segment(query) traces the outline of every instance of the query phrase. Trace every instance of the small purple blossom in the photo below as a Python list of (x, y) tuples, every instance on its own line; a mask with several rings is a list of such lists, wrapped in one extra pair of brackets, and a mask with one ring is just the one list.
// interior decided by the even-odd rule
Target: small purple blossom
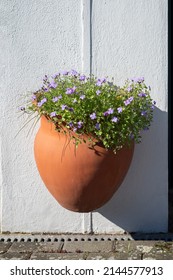
[(72, 69), (70, 73), (72, 76), (77, 76), (78, 74), (78, 72), (77, 71)]
[(100, 83), (105, 83), (106, 82), (106, 78), (102, 78), (100, 81), (102, 82)]
[(130, 97), (129, 98), (130, 103), (133, 101), (134, 97), (132, 96)]
[(101, 86), (102, 84), (100, 80), (98, 80), (96, 84), (97, 86)]
[(100, 130), (100, 124), (98, 123), (96, 123), (95, 128), (98, 130)]
[(74, 112), (74, 109), (71, 107), (67, 109), (71, 112)]
[(57, 87), (57, 83), (55, 81), (51, 81), (49, 84), (50, 89), (51, 88), (55, 88), (54, 89)]
[(130, 85), (127, 89), (128, 92), (132, 91), (132, 87)]
[(49, 90), (49, 88), (48, 88), (44, 86), (43, 85), (42, 89), (44, 92), (48, 92)]
[(54, 103), (58, 101), (59, 100), (58, 97), (53, 97), (52, 100)]
[(133, 100), (134, 99), (132, 95), (131, 97), (130, 97), (126, 100), (124, 102), (125, 106), (129, 105)]
[(62, 73), (60, 74), (64, 75), (68, 75), (68, 71), (64, 70), (60, 72)]
[(73, 123), (71, 122), (68, 124), (71, 129), (73, 127)]
[(81, 75), (79, 78), (80, 81), (85, 81), (86, 77), (85, 75)]
[(96, 93), (96, 95), (100, 95), (101, 91), (99, 90), (97, 90)]
[(61, 74), (60, 73), (60, 72), (53, 74), (52, 77), (54, 79)]
[(52, 100), (53, 102), (57, 102), (59, 99), (62, 99), (62, 95), (58, 95), (60, 96), (53, 97)]
[(97, 86), (101, 86), (102, 84), (106, 82), (106, 78), (101, 78), (103, 79), (98, 79), (96, 84)]
[(96, 119), (96, 113), (94, 111), (91, 115), (90, 113), (90, 117), (92, 120)]
[(36, 95), (34, 93), (31, 98), (32, 101), (36, 100)]
[(137, 77), (130, 79), (133, 81), (131, 82), (140, 83), (144, 82), (144, 77)]
[(113, 117), (111, 121), (117, 123), (118, 122), (118, 118), (117, 117)]
[(150, 107), (153, 111), (155, 109), (156, 101), (153, 101), (153, 103), (151, 107)]
[(40, 107), (45, 103), (47, 102), (47, 98), (43, 98), (40, 102), (38, 102), (37, 106)]
[(77, 126), (79, 129), (82, 128), (83, 124), (82, 120), (81, 122), (80, 120), (77, 124)]
[(141, 92), (137, 95), (140, 97), (146, 97), (146, 94), (142, 92)]
[(141, 115), (144, 116), (148, 115), (147, 114), (147, 112), (145, 111), (141, 111)]
[(56, 116), (56, 112), (51, 112), (50, 115), (50, 117), (55, 117)]
[(124, 110), (123, 109), (122, 107), (118, 107), (117, 109), (118, 113), (120, 113)]
[(66, 90), (66, 94), (73, 94), (75, 92), (76, 88), (75, 86), (72, 88), (67, 88)]
[(67, 108), (67, 105), (61, 105), (61, 109), (64, 110)]
[(84, 94), (80, 96), (80, 99), (83, 99), (81, 100), (85, 99), (85, 95)]
[(109, 116), (107, 115), (113, 114), (114, 110), (111, 108), (110, 108), (102, 114), (105, 116)]

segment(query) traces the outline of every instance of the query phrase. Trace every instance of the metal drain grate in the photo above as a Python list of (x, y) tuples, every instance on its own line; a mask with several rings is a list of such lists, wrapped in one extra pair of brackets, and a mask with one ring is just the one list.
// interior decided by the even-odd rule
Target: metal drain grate
[(68, 235), (61, 235), (63, 234), (58, 235), (54, 234), (55, 235), (43, 234), (0, 234), (0, 242), (52, 242), (86, 242), (101, 241), (119, 241), (146, 240), (151, 240), (155, 241), (159, 240), (168, 241), (173, 241), (173, 234), (166, 234), (162, 233), (154, 234), (141, 234), (137, 233), (135, 234), (131, 234), (109, 235), (79, 235), (72, 234)]

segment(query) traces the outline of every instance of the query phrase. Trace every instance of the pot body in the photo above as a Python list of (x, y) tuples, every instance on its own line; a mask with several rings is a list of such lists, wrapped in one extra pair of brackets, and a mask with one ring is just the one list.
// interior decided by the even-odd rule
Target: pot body
[(102, 147), (96, 145), (93, 150), (88, 147), (87, 143), (80, 143), (77, 148), (71, 139), (68, 134), (57, 132), (53, 123), (49, 122), (45, 117), (41, 117), (41, 125), (36, 136), (34, 146), (34, 151), (36, 163), (41, 177), (47, 188), (61, 206), (72, 211), (79, 212), (89, 212), (102, 206), (110, 199), (121, 184), (129, 168), (132, 159), (134, 148), (134, 144), (130, 147), (124, 147), (115, 154), (111, 151), (107, 151)]

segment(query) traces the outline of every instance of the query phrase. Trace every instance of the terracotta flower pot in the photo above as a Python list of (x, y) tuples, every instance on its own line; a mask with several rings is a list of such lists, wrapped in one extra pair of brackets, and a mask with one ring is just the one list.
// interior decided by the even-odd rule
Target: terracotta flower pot
[(64, 208), (78, 212), (88, 212), (96, 209), (102, 206), (110, 199), (121, 184), (128, 170), (132, 159), (134, 148), (134, 143), (130, 148), (125, 147), (123, 148), (115, 154), (111, 151), (106, 151), (103, 147), (97, 146), (93, 149), (89, 148), (87, 144), (83, 143), (79, 145), (77, 149), (68, 136), (56, 131), (54, 124), (50, 122), (43, 116), (41, 119), (41, 126), (35, 138), (34, 150), (36, 163), (41, 177), (47, 188), (54, 197)]

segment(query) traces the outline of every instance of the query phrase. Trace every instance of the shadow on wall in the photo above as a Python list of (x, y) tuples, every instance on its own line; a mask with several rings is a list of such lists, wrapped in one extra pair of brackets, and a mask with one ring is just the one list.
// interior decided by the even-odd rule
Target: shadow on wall
[(167, 223), (168, 215), (167, 211), (168, 203), (167, 175), (168, 171), (167, 162), (167, 145), (168, 141), (167, 132), (168, 118), (167, 113), (155, 108), (153, 122), (149, 131), (142, 132), (142, 143), (135, 145), (135, 150), (133, 160), (127, 175), (123, 183), (110, 201), (103, 207), (97, 210), (97, 212), (114, 224), (128, 232), (166, 232), (168, 227)]

